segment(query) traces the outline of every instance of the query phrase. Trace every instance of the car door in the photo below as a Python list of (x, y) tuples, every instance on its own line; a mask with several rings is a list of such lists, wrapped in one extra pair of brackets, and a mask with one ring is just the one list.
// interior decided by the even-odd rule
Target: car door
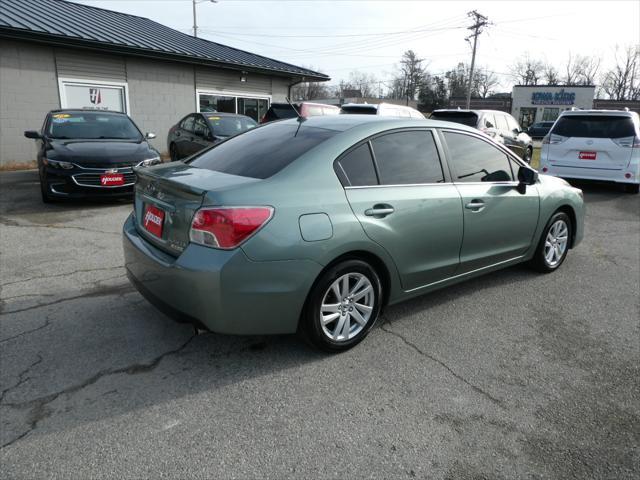
[(428, 129), (412, 129), (391, 132), (374, 137), (349, 151), (336, 162), (336, 168), (345, 186), (345, 192), (352, 209), (369, 238), (386, 249), (394, 260), (399, 272), (403, 289), (409, 291), (453, 275), (458, 266), (463, 224), (461, 200), (458, 191), (444, 174), (434, 132)]
[(204, 149), (213, 144), (211, 140), (211, 135), (209, 127), (206, 121), (201, 114), (195, 115), (194, 130), (193, 139), (191, 142), (191, 146), (192, 154), (196, 153)]
[(509, 125), (506, 115), (496, 113), (495, 116), (497, 127), (499, 131), (500, 142), (519, 156), (522, 156), (522, 149), (519, 147), (516, 136), (517, 134), (512, 131)]
[(499, 147), (480, 137), (467, 132), (443, 130), (442, 135), (446, 146), (447, 158), (453, 181), (461, 196), (464, 214), (464, 234), (460, 256), (460, 274), (499, 263), (522, 256), (530, 248), (539, 218), (539, 195), (536, 185), (528, 186), (523, 194), (517, 188), (517, 169), (520, 165)]
[(174, 141), (179, 158), (183, 158), (190, 155), (191, 147), (191, 137), (193, 136), (194, 124), (194, 115), (189, 115), (180, 122), (179, 127), (176, 132)]

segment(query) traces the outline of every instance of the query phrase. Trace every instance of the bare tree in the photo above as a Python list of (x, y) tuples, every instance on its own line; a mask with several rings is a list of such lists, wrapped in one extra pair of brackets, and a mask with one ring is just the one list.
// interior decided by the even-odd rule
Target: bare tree
[(565, 74), (563, 80), (562, 80), (565, 85), (576, 85), (578, 81), (580, 72), (578, 65), (578, 59), (570, 51), (568, 57), (565, 67)]
[(543, 77), (544, 69), (544, 63), (541, 61), (530, 57), (529, 53), (527, 53), (518, 59), (515, 64), (510, 67), (510, 70), (513, 75), (521, 85), (537, 85)]
[(570, 52), (565, 67), (565, 75), (562, 80), (565, 85), (592, 85), (595, 83), (597, 74), (600, 66), (600, 59), (596, 57), (585, 56), (581, 55), (574, 55)]
[[(305, 82), (296, 85), (291, 88), (291, 97), (292, 101), (311, 100), (321, 98), (327, 98), (330, 94), (330, 90), (326, 83), (320, 82)], [(305, 67), (311, 70), (318, 71), (313, 67)]]
[(359, 90), (362, 97), (378, 97), (380, 82), (375, 75), (357, 71), (352, 71), (349, 75), (348, 84), (355, 90)]
[(476, 89), (479, 96), (486, 98), (494, 92), (495, 87), (499, 86), (500, 83), (497, 76), (492, 72), (485, 69), (479, 69), (477, 73), (474, 73), (474, 81), (477, 85)]
[(558, 70), (550, 63), (545, 63), (543, 73), (544, 82), (549, 85), (558, 85), (560, 82), (560, 78)]
[(400, 62), (400, 71), (396, 78), (398, 82), (393, 81), (395, 86), (396, 82), (399, 87), (402, 83), (402, 98), (406, 98), (408, 104), (408, 100), (415, 100), (420, 90), (420, 86), (425, 83), (426, 75), (426, 69), (423, 65), (424, 60), (418, 57), (413, 50), (409, 50), (404, 53)]
[(594, 85), (596, 81), (597, 74), (599, 70), (600, 64), (600, 58), (595, 57), (581, 56), (578, 63), (578, 67), (579, 83), (583, 85)]
[(623, 49), (616, 46), (614, 56), (616, 65), (602, 76), (602, 89), (609, 98), (615, 100), (640, 100), (640, 44), (633, 46), (629, 46)]

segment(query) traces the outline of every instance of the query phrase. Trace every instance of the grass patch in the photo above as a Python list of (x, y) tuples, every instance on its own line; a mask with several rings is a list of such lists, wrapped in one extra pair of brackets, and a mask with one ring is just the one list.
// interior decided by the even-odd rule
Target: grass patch
[(530, 165), (537, 170), (538, 168), (539, 170), (540, 161), (540, 157), (541, 149), (539, 148), (534, 148), (533, 150), (532, 157)]

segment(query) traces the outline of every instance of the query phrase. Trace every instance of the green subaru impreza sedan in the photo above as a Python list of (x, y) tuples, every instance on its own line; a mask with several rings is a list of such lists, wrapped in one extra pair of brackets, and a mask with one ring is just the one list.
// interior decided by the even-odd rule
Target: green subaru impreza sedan
[(234, 137), (182, 162), (175, 162), (137, 170), (134, 211), (123, 226), (126, 268), (131, 281), (150, 302), (176, 318), (222, 334), (282, 334), (299, 332), (314, 345), (329, 351), (343, 351), (360, 342), (377, 322), (381, 308), (515, 263), (528, 262), (540, 272), (553, 272), (563, 263), (568, 251), (582, 240), (584, 209), (582, 192), (560, 179), (538, 174), (513, 154), (477, 130), (455, 123), (354, 115), (277, 121)]

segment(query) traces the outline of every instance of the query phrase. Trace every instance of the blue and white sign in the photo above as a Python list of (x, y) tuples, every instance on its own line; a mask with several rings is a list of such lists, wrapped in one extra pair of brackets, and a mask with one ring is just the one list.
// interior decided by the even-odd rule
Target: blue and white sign
[(535, 105), (574, 105), (575, 103), (576, 96), (575, 92), (566, 92), (563, 88), (559, 91), (554, 93), (552, 92), (533, 92), (531, 96), (531, 103)]

